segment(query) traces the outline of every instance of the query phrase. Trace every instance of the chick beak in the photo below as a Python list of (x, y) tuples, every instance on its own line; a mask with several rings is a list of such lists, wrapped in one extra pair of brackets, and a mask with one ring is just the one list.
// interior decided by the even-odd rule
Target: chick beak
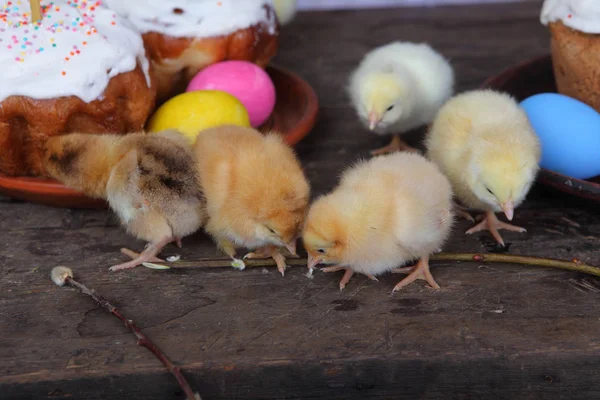
[(308, 261), (307, 266), (309, 270), (310, 271), (316, 267), (316, 266), (322, 262), (322, 259), (318, 258), (314, 258), (313, 256), (309, 255), (308, 257)]
[(504, 213), (509, 221), (511, 221), (513, 219), (514, 211), (514, 202), (511, 200), (509, 200), (501, 206)]
[(369, 114), (369, 128), (370, 130), (374, 130), (376, 126), (377, 126), (381, 119), (377, 114), (376, 112), (372, 111)]
[(293, 240), (285, 244), (286, 249), (294, 256), (297, 256), (296, 249), (296, 239), (293, 239)]

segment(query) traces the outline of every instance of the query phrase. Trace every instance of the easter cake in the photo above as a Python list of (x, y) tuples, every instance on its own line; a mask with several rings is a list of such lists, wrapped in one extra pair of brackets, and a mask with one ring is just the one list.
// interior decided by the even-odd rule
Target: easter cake
[(3, 68), (0, 79), (0, 172), (9, 176), (24, 175), (44, 175), (41, 163), (41, 148), (47, 137), (72, 132), (123, 133), (142, 129), (154, 106), (156, 93), (142, 37), (130, 24), (97, 1), (41, 0), (42, 20), (32, 23), (29, 1), (6, 1), (0, 8), (0, 61)]
[(551, 33), (551, 47), (554, 75), (558, 92), (586, 103), (600, 112), (600, 0), (545, 0), (540, 17), (542, 24), (547, 25)]
[(241, 60), (250, 61), (264, 67), (276, 53), (278, 42), (279, 25), (271, 0), (106, 0), (107, 5), (116, 12), (129, 20), (142, 34), (151, 59), (153, 63), (158, 85), (158, 98), (164, 99), (183, 90), (196, 73), (205, 66), (224, 60)]

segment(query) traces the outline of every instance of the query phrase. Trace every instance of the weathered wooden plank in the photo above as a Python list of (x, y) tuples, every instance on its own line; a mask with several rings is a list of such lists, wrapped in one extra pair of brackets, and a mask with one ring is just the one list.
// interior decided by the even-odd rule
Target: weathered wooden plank
[[(314, 361), (303, 365), (302, 372), (294, 367), (295, 360), (239, 366), (202, 367), (202, 371), (191, 378), (191, 383), (197, 385), (206, 399), (246, 399), (338, 399), (399, 398), (424, 399), (538, 399), (559, 398), (579, 400), (597, 398), (600, 394), (596, 386), (591, 384), (597, 377), (597, 353), (580, 355), (578, 359), (556, 355), (541, 357), (537, 355), (516, 356), (508, 360), (471, 359), (455, 363), (434, 359), (424, 362), (407, 358), (397, 359), (366, 358), (359, 360)], [(181, 398), (181, 392), (158, 370), (136, 371), (135, 377), (122, 375), (110, 376), (102, 375), (48, 383), (36, 382), (28, 386), (5, 385), (7, 398), (48, 398), (112, 399), (133, 398), (138, 399)]]

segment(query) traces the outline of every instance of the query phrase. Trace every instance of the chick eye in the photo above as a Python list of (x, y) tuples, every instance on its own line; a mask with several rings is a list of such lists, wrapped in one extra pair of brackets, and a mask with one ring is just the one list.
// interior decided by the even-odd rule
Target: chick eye
[(326, 251), (324, 251), (326, 250), (321, 248), (317, 250), (318, 253), (325, 254)]
[(486, 189), (489, 193), (493, 195), (493, 193), (487, 186)]
[(394, 107), (394, 105), (390, 105), (387, 109), (386, 111), (389, 111), (393, 109)]

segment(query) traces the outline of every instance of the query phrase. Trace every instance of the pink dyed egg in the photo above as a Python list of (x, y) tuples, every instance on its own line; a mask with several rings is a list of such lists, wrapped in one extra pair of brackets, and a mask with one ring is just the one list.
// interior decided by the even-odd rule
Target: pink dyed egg
[(276, 99), (275, 87), (267, 73), (254, 63), (243, 61), (225, 61), (210, 65), (199, 72), (190, 82), (186, 91), (209, 90), (218, 90), (226, 92), (238, 98), (248, 111), (251, 125), (257, 127), (264, 123), (269, 117), (273, 111)]

